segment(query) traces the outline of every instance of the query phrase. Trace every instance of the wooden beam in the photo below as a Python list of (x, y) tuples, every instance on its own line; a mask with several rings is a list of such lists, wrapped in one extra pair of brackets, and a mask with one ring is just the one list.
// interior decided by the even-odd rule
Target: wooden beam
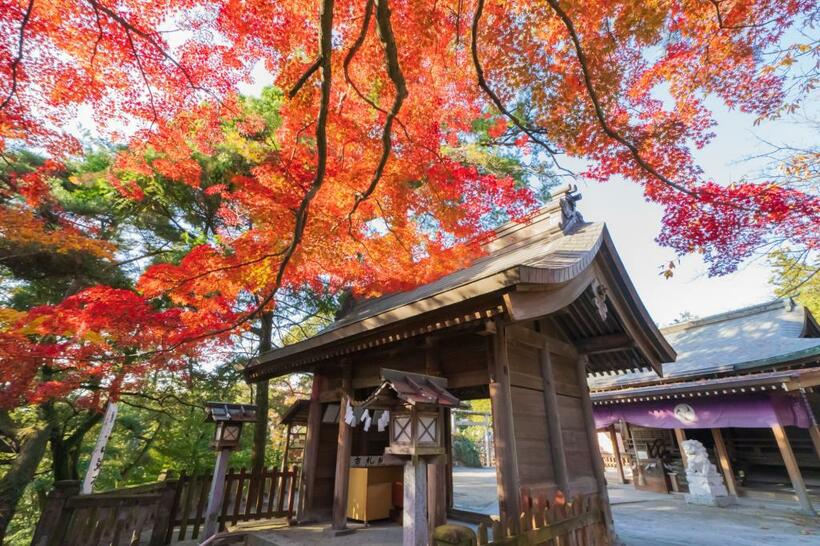
[(593, 272), (591, 266), (571, 280), (550, 290), (534, 292), (524, 291), (509, 292), (504, 295), (504, 302), (508, 312), (513, 321), (519, 321), (530, 320), (550, 314), (559, 310), (570, 304), (578, 298), (593, 280)]
[(783, 459), (794, 490), (800, 504), (802, 512), (815, 517), (816, 513), (813, 507), (804, 481), (788, 438), (784, 429), (780, 424), (772, 425), (772, 429)]
[(581, 403), (584, 416), (592, 466), (598, 487), (598, 493), (601, 499), (604, 522), (607, 528), (612, 543), (617, 543), (612, 512), (610, 506), (603, 462), (597, 438), (593, 409), (586, 378), (587, 356), (580, 356), (577, 361), (577, 372), (579, 385), (581, 393)]
[(344, 393), (340, 407), (336, 465), (333, 502), (332, 529), (338, 531), (346, 529), (347, 518), (346, 514), (349, 483), (350, 460), (352, 445), (352, 428), (345, 422), (345, 414), (352, 395), (352, 371), (349, 363), (344, 366), (343, 372), (342, 389)]
[(322, 375), (314, 372), (309, 409), (308, 420), (305, 441), (300, 487), (299, 502), (297, 508), (297, 522), (303, 522), (315, 519), (315, 499), (314, 495), (322, 418), (321, 393), (325, 380)]
[(717, 428), (711, 429), (720, 466), (723, 473), (726, 486), (730, 495), (737, 496), (737, 490), (730, 458), (723, 438), (721, 429)]
[(685, 431), (682, 429), (674, 429), (675, 435), (684, 468), (684, 472), (687, 465), (687, 457), (682, 444), (686, 440)]
[(506, 336), (504, 326), (498, 323), (496, 335), (492, 337), (493, 343), (493, 355), (489, 391), (493, 416), (494, 436), (494, 444), (496, 455), (497, 488), (502, 522), (511, 517), (516, 528), (520, 511), (520, 485), (513, 424)]
[(619, 351), (635, 347), (635, 342), (631, 337), (625, 334), (612, 334), (579, 340), (576, 344), (579, 352), (585, 354), (598, 354)]
[(613, 451), (616, 459), (616, 463), (618, 470), (621, 484), (626, 484), (627, 482), (621, 458), (620, 450), (617, 439), (617, 435), (614, 424), (609, 426), (609, 430), (610, 440), (613, 446)]

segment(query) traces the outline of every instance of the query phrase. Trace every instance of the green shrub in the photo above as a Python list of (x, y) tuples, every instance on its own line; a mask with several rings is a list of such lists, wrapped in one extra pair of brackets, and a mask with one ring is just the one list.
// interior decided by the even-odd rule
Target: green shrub
[(466, 436), (458, 434), (453, 437), (453, 454), (455, 464), (470, 467), (481, 467), (480, 454), (479, 450), (475, 442)]

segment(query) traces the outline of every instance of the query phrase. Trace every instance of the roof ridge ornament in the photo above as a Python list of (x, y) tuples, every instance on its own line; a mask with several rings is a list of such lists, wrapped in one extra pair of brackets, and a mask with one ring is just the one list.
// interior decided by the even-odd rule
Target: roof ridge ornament
[(559, 201), (561, 213), (561, 219), (559, 223), (561, 230), (565, 233), (569, 232), (577, 225), (584, 221), (580, 212), (577, 208), (576, 203), (582, 199), (582, 194), (577, 191), (577, 186), (571, 183), (564, 193), (560, 196)]

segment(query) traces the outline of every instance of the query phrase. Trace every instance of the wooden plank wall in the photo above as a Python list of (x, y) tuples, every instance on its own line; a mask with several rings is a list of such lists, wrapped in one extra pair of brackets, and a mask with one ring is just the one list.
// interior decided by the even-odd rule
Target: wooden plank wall
[(510, 387), (513, 412), (514, 434), (521, 487), (526, 487), (532, 490), (546, 492), (557, 488), (550, 447), (541, 368), (541, 350), (531, 345), (523, 343), (510, 336), (507, 342), (510, 376)]
[(562, 435), (566, 457), (570, 490), (569, 495), (586, 494), (597, 492), (597, 484), (594, 472), (593, 457), (600, 455), (590, 446), (581, 397), (581, 386), (587, 378), (579, 378), (577, 360), (565, 355), (551, 352), (562, 432)]

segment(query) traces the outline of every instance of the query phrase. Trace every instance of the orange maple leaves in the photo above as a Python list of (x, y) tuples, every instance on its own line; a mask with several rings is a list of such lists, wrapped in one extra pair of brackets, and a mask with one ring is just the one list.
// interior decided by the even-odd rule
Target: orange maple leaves
[[(208, 239), (177, 263), (156, 265), (143, 273), (132, 305), (154, 334), (136, 338), (122, 330), (124, 344), (84, 339), (106, 355), (112, 347), (134, 346), (140, 354), (226, 335), (261, 307), (274, 304), (276, 290), (353, 288), (364, 294), (403, 289), (431, 280), (468, 262), (479, 251), (475, 240), (491, 229), (493, 215), (521, 216), (535, 204), (532, 194), (511, 179), (457, 152), (462, 147), (479, 146), (489, 153), (521, 158), (516, 148), (543, 163), (565, 154), (587, 160), (586, 175), (602, 181), (620, 175), (642, 184), (646, 196), (667, 208), (659, 241), (681, 252), (702, 251), (716, 273), (728, 271), (761, 245), (785, 239), (816, 249), (820, 204), (816, 196), (765, 184), (720, 185), (706, 179), (692, 159), (692, 149), (708, 144), (715, 128), (704, 99), (715, 95), (730, 106), (765, 117), (779, 110), (785, 98), (782, 77), (766, 66), (765, 53), (814, 3), (804, 0), (711, 0), (661, 3), (632, 0), (579, 2), (544, 1), (272, 0), (0, 0), (0, 92), (0, 155), (21, 141), (61, 156), (79, 151), (69, 129), (80, 106), (90, 106), (106, 135), (137, 125), (130, 147), (119, 156), (107, 179), (129, 200), (151, 200), (156, 187), (179, 185), (220, 204)], [(27, 237), (75, 251), (109, 256), (114, 250), (70, 224), (44, 227), (30, 214), (49, 190), (36, 175), (4, 188), (2, 231), (6, 237)], [(234, 92), (261, 65), (284, 93), (273, 112), (252, 111)], [(176, 307), (171, 330), (161, 330), (150, 311), (155, 299)], [(78, 307), (55, 307), (55, 312), (82, 315), (99, 296), (123, 303), (124, 294), (101, 291)], [(480, 144), (473, 122), (493, 119)], [(124, 327), (108, 310), (100, 315)], [(34, 341), (48, 347), (47, 332)]]

